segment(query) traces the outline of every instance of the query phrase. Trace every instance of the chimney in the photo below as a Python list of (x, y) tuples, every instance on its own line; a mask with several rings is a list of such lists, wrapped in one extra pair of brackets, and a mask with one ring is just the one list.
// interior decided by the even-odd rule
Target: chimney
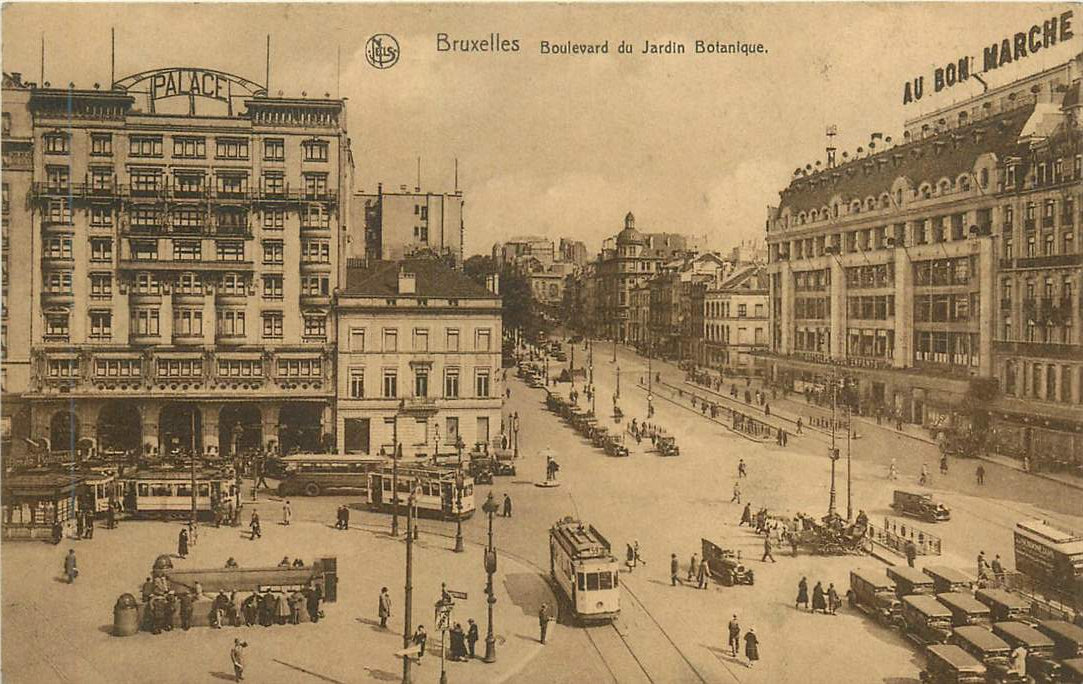
[(398, 294), (403, 295), (409, 295), (416, 294), (416, 275), (412, 273), (407, 273), (403, 267), (401, 267), (398, 276)]
[(499, 296), (500, 294), (500, 277), (498, 273), (486, 275), (486, 288), (493, 294)]

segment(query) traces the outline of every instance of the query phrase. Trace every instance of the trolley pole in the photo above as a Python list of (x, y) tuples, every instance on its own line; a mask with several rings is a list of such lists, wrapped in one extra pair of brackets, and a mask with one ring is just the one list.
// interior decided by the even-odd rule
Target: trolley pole
[(458, 468), (455, 481), (456, 489), (456, 506), (457, 510), (456, 523), (456, 530), (454, 552), (459, 553), (464, 552), (464, 543), (462, 531), (462, 492), (464, 484), (463, 479), (462, 464), (462, 452), (464, 445), (460, 435), (457, 439), (456, 446), (458, 453)]
[[(413, 525), (412, 506), (414, 495), (412, 491), (408, 500), (407, 517), (406, 560), (404, 594), (404, 616), (403, 645), (404, 649), (409, 648), (412, 634), (412, 566), (413, 540), (412, 529)], [(403, 684), (411, 684), (410, 663), (410, 656), (403, 656)]]

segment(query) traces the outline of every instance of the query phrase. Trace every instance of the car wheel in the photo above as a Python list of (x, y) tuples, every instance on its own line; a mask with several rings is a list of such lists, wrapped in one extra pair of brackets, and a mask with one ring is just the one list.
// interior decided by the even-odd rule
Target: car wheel
[(318, 496), (320, 493), (320, 488), (315, 482), (310, 482), (305, 485), (304, 491), (307, 496)]

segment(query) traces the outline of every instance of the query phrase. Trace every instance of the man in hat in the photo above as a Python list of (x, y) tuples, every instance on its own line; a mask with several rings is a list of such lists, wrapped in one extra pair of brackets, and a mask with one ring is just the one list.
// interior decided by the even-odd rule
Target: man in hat
[(244, 668), (244, 650), (247, 646), (247, 643), (239, 639), (235, 639), (230, 655), (235, 675), (235, 680), (239, 682), (243, 680)]
[(731, 656), (736, 658), (740, 645), (740, 638), (741, 628), (737, 619), (737, 615), (734, 614), (728, 624), (728, 645), (731, 650)]

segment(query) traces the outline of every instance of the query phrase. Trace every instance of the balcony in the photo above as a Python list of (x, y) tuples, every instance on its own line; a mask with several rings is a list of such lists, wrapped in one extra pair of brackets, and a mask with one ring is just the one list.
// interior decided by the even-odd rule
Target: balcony
[(139, 305), (160, 305), (162, 297), (160, 290), (145, 290), (139, 291), (132, 289), (129, 295), (129, 304), (134, 306)]
[(182, 271), (209, 272), (250, 271), (254, 268), (253, 262), (241, 260), (234, 261), (210, 260), (206, 259), (192, 260), (140, 259), (128, 257), (118, 260), (118, 269), (124, 271), (184, 272)]
[(196, 333), (188, 331), (181, 331), (183, 332), (174, 331), (172, 337), (172, 344), (179, 346), (198, 346), (203, 344), (204, 340), (202, 333)]
[(215, 339), (216, 343), (224, 345), (236, 346), (245, 344), (247, 340), (245, 333), (240, 333), (225, 331), (219, 331), (216, 335)]
[(43, 216), (41, 224), (44, 232), (49, 234), (64, 233), (69, 233), (75, 230), (74, 221), (70, 218), (61, 218), (59, 219)]
[(331, 299), (329, 295), (325, 294), (306, 294), (302, 293), (300, 297), (300, 304), (304, 306), (329, 307), (331, 303)]
[(300, 228), (300, 232), (303, 234), (327, 234), (331, 232), (330, 224), (324, 224), (309, 222), (310, 223), (302, 222)]
[(74, 268), (75, 261), (72, 255), (44, 254), (41, 258), (43, 268), (52, 269), (69, 269)]
[(439, 412), (437, 401), (434, 397), (410, 397), (403, 400), (402, 404), (401, 413), (408, 415), (421, 417), (431, 415)]
[(74, 294), (70, 291), (54, 291), (56, 292), (43, 291), (41, 297), (43, 306), (70, 306), (74, 304)]
[(1034, 231), (1036, 228), (1036, 220), (1032, 218), (1030, 219), (1024, 219), (1024, 227), (1025, 231), (1030, 232)]
[(192, 290), (182, 291), (175, 288), (172, 295), (172, 300), (174, 305), (191, 306), (200, 306), (204, 303), (205, 295), (201, 290)]
[(215, 297), (215, 302), (217, 306), (242, 306), (246, 304), (248, 297), (247, 291), (241, 290), (225, 290), (220, 287), (216, 292)]
[(997, 353), (1031, 357), (1035, 357), (1073, 360), (1083, 356), (1083, 345), (1059, 343), (994, 340), (994, 348)]
[(129, 334), (129, 344), (134, 345), (151, 346), (160, 344), (161, 340), (161, 335), (157, 332), (152, 333), (133, 330)]
[(1068, 267), (1075, 267), (1083, 265), (1083, 254), (1078, 253), (1076, 254), (1067, 254), (1029, 257), (1025, 258), (1014, 259), (1012, 265), (1005, 265), (1002, 260), (1002, 268), (1014, 268), (1018, 269), (1029, 268), (1045, 268)]

